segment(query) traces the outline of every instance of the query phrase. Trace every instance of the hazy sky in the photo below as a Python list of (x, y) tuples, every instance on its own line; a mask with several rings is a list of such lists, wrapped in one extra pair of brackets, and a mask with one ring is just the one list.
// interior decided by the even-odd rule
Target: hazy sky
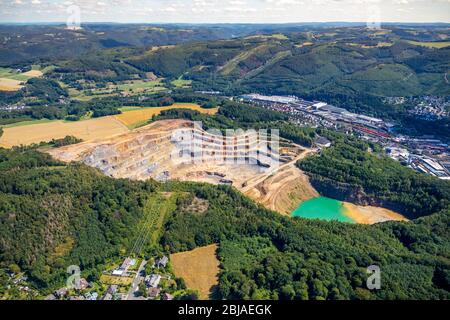
[(363, 22), (367, 21), (412, 22), (450, 22), (450, 0), (97, 0), (0, 0), (0, 22), (65, 22), (77, 9), (73, 10), (75, 4), (79, 8), (81, 22), (145, 22), (149, 23), (172, 22), (204, 23), (227, 22), (249, 22), (253, 23), (270, 22), (312, 22), (335, 21), (354, 21)]

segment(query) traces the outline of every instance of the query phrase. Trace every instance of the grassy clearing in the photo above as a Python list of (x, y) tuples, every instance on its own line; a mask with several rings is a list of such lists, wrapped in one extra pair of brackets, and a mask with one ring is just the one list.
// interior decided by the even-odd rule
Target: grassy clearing
[(88, 92), (91, 90), (79, 90), (72, 88), (67, 88), (67, 85), (66, 87), (67, 89), (71, 98), (80, 101), (84, 102), (88, 102), (95, 98), (112, 96), (115, 94), (110, 93), (106, 93), (98, 91), (94, 91)]
[(14, 70), (10, 68), (0, 68), (0, 78), (4, 78), (14, 80), (22, 81), (26, 81), (31, 78), (35, 77), (39, 77), (43, 75), (43, 73), (41, 70), (33, 69), (27, 72), (21, 73), (19, 73)]
[[(274, 57), (269, 60), (263, 65), (251, 71), (245, 75), (242, 79), (249, 79), (256, 76), (277, 63), (278, 62), (286, 58), (291, 55), (293, 53), (289, 50), (285, 51), (282, 51), (277, 53)], [(241, 81), (239, 80), (236, 82), (238, 83)]]
[(191, 251), (173, 254), (170, 257), (171, 263), (176, 276), (184, 279), (188, 288), (198, 290), (200, 294), (200, 299), (204, 300), (208, 298), (214, 286), (218, 284), (219, 262), (216, 256), (217, 246), (214, 244), (209, 246), (198, 248)]
[(45, 74), (54, 70), (57, 67), (54, 65), (50, 65), (43, 68), (42, 67), (41, 65), (32, 65), (32, 70), (36, 70), (42, 72), (44, 74)]
[(116, 85), (114, 84), (110, 84), (105, 88), (95, 88), (82, 90), (78, 90), (73, 88), (69, 88), (69, 93), (72, 98), (77, 100), (86, 102), (91, 100), (95, 98), (104, 97), (108, 97), (117, 95), (120, 93), (124, 95), (131, 95), (145, 93), (157, 93), (168, 89), (164, 86), (160, 79), (156, 80), (148, 81), (141, 80), (127, 81)]
[(140, 91), (148, 89), (155, 90), (161, 90), (165, 89), (163, 85), (160, 80), (151, 81), (147, 81), (137, 80), (136, 81), (132, 81), (124, 83), (117, 85), (110, 86), (109, 89), (124, 91)]
[(23, 83), (34, 77), (40, 77), (43, 75), (43, 71), (39, 69), (41, 67), (34, 65), (31, 70), (27, 72), (21, 73), (16, 72), (16, 70), (10, 68), (6, 68), (0, 67), (0, 91), (15, 91), (19, 90), (23, 87)]
[(185, 109), (190, 109), (209, 114), (214, 114), (218, 112), (218, 108), (210, 109), (205, 109), (196, 104), (188, 103), (176, 103), (171, 106), (161, 107), (141, 108), (127, 111), (115, 117), (130, 129), (136, 128), (146, 124), (153, 116), (158, 115), (163, 111), (167, 110), (180, 108)]
[(6, 125), (0, 126), (2, 128), (11, 128), (24, 126), (47, 123), (55, 121), (55, 120), (44, 119), (41, 119), (37, 120), (31, 120), (18, 122)]
[(143, 109), (143, 107), (135, 106), (125, 106), (118, 109), (122, 112), (126, 112), (130, 111), (139, 110)]
[[(156, 243), (160, 237), (162, 228), (165, 220), (168, 215), (169, 214), (176, 210), (177, 206), (176, 203), (177, 195), (175, 194), (168, 198), (163, 195), (158, 195), (156, 199), (150, 199), (148, 204), (145, 209), (147, 214), (153, 217), (152, 231), (150, 234), (150, 239), (152, 243)], [(156, 206), (151, 203), (156, 200), (160, 204)]]
[(31, 77), (24, 75), (25, 74), (15, 72), (13, 69), (9, 68), (0, 68), (0, 77), (13, 80), (24, 81), (28, 80)]
[(238, 67), (239, 63), (247, 59), (253, 55), (259, 53), (259, 52), (263, 52), (269, 48), (270, 46), (266, 44), (262, 44), (262, 45), (256, 47), (250, 50), (242, 52), (233, 58), (229, 61), (223, 66), (222, 66), (220, 70), (221, 74), (225, 75), (229, 75), (230, 74)]
[(178, 88), (187, 88), (191, 86), (192, 85), (192, 81), (190, 80), (185, 80), (180, 77), (180, 78), (171, 82), (172, 85)]
[(144, 215), (139, 227), (139, 234), (144, 241), (136, 248), (134, 253), (139, 253), (150, 239), (150, 244), (153, 245), (157, 243), (159, 239), (163, 225), (167, 216), (176, 210), (177, 206), (176, 202), (177, 194), (173, 194), (167, 198), (164, 194), (157, 194), (151, 196), (147, 201), (144, 207)]
[(245, 39), (263, 39), (267, 40), (269, 39), (284, 40), (288, 40), (288, 38), (286, 35), (279, 33), (275, 34), (269, 35), (255, 35), (246, 37)]
[(421, 42), (408, 40), (407, 42), (410, 44), (431, 48), (435, 48), (439, 49), (444, 48), (450, 46), (450, 41), (442, 42)]

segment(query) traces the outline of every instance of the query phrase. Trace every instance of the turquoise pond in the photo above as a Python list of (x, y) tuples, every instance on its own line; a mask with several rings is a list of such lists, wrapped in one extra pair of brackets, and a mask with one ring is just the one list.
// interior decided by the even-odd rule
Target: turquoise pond
[(310, 219), (318, 219), (330, 221), (335, 221), (348, 222), (352, 223), (355, 222), (344, 214), (345, 210), (341, 201), (336, 200), (324, 197), (319, 197), (304, 202), (296, 209), (293, 211), (292, 216), (295, 217), (300, 217)]

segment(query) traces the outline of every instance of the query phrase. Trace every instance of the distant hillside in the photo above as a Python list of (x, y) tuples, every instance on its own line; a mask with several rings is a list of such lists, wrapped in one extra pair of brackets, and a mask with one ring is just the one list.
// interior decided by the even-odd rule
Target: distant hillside
[[(383, 97), (432, 95), (450, 96), (450, 86), (447, 73), (450, 68), (450, 31), (447, 25), (389, 25), (379, 30), (372, 30), (353, 24), (345, 26), (321, 25), (181, 25), (94, 25), (86, 25), (83, 30), (69, 31), (60, 26), (0, 26), (0, 36), (5, 35), (0, 52), (0, 61), (11, 68), (11, 63), (30, 68), (30, 62), (40, 61), (42, 67), (47, 67), (46, 80), (54, 80), (64, 89), (72, 102), (71, 115), (82, 116), (81, 110), (96, 109), (95, 105), (107, 106), (120, 95), (147, 96), (153, 99), (156, 93), (179, 91), (219, 91), (227, 95), (255, 92), (267, 94), (296, 95), (307, 99), (325, 101), (352, 111), (394, 120), (415, 133), (446, 135), (448, 124), (443, 120), (432, 128), (409, 117), (407, 105), (392, 106), (383, 102)], [(47, 97), (32, 95), (29, 83), (17, 94), (1, 93), (0, 104), (22, 103), (42, 106)], [(3, 112), (2, 118), (24, 118), (24, 112)], [(133, 93), (128, 88), (138, 85), (147, 88)], [(67, 104), (51, 101), (52, 105), (67, 110)], [(84, 101), (87, 106), (79, 107), (79, 100)], [(101, 114), (114, 113), (110, 111)]]
[(241, 91), (256, 91), (269, 93), (306, 95), (323, 93), (352, 95), (359, 93), (381, 96), (404, 96), (426, 94), (450, 94), (450, 86), (445, 81), (444, 76), (450, 65), (450, 47), (443, 45), (436, 47), (420, 45), (420, 42), (407, 41), (399, 35), (396, 29), (374, 32), (359, 28), (334, 29), (313, 33), (301, 33), (262, 35), (230, 40), (182, 45), (150, 52), (127, 58), (127, 63), (141, 70), (150, 71), (164, 77), (177, 77), (181, 75), (194, 81), (199, 87), (236, 92)]
[[(95, 81), (117, 81), (142, 77), (149, 71), (162, 78), (192, 80), (193, 89), (204, 90), (217, 90), (230, 94), (254, 91), (270, 94), (294, 94), (303, 96), (347, 103), (349, 108), (362, 108), (351, 98), (358, 97), (359, 102), (389, 96), (411, 96), (427, 94), (450, 95), (450, 84), (446, 82), (445, 73), (450, 69), (450, 33), (448, 29), (425, 28), (407, 29), (395, 27), (379, 30), (369, 30), (359, 27), (331, 28), (300, 32), (257, 33), (239, 38), (211, 41), (199, 41), (176, 45), (145, 48), (130, 47), (103, 51), (76, 59), (59, 62), (53, 77), (61, 76), (72, 84), (95, 76)], [(182, 31), (177, 30), (178, 36), (182, 37)], [(372, 105), (382, 103), (371, 101)]]
[(219, 39), (225, 39), (237, 36), (246, 35), (255, 31), (256, 27), (233, 25), (202, 26), (190, 25), (163, 25), (93, 24), (84, 25), (82, 30), (67, 30), (65, 25), (0, 25), (0, 66), (20, 65), (34, 63), (54, 61), (56, 59), (63, 59), (79, 57), (88, 52), (115, 47), (128, 46), (150, 46), (171, 45), (194, 41), (205, 41)]

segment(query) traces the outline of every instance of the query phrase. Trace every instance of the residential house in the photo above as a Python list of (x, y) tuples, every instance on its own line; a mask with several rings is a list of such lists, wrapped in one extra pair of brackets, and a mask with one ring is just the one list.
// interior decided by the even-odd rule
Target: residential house
[(169, 301), (174, 299), (174, 298), (171, 294), (165, 293), (161, 296), (162, 300), (164, 300)]
[(159, 296), (161, 289), (159, 288), (153, 288), (153, 287), (148, 289), (148, 296), (153, 299), (157, 298)]
[(60, 298), (60, 299), (65, 297), (66, 295), (67, 297), (68, 292), (69, 292), (67, 288), (61, 288), (57, 290), (54, 293), (54, 294), (56, 298)]
[(98, 293), (97, 292), (93, 292), (91, 293), (87, 293), (83, 296), (87, 299), (85, 300), (89, 300), (93, 301), (97, 300), (98, 296)]
[(151, 274), (153, 275), (148, 276), (145, 278), (145, 282), (148, 287), (156, 288), (158, 287), (161, 280), (161, 276), (156, 274)]
[(77, 284), (76, 282), (76, 289), (80, 290), (84, 290), (88, 288), (89, 286), (90, 288), (90, 284), (89, 283), (85, 278), (81, 278)]
[(327, 148), (331, 147), (331, 141), (324, 137), (319, 137), (315, 140), (315, 144), (321, 148)]
[(167, 256), (163, 256), (163, 257), (159, 259), (156, 261), (156, 265), (159, 269), (161, 267), (165, 268), (167, 265), (169, 261), (168, 257)]

